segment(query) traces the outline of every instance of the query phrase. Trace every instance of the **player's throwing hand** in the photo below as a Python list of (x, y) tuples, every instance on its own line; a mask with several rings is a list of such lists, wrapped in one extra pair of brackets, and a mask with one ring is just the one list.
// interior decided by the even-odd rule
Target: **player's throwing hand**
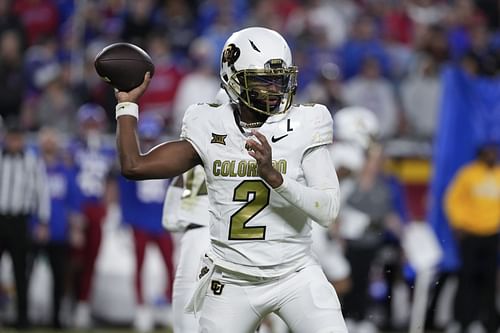
[(140, 96), (144, 93), (148, 86), (151, 80), (150, 72), (146, 72), (143, 83), (142, 84), (128, 92), (120, 91), (119, 91), (115, 89), (115, 96), (117, 100), (118, 103), (129, 102), (136, 103)]

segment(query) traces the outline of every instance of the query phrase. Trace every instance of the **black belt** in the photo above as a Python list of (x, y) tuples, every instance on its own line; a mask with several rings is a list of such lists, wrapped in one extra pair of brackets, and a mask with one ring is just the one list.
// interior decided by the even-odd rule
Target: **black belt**
[(191, 223), (186, 227), (185, 231), (186, 231), (199, 228), (204, 227), (204, 225), (197, 224), (193, 223)]

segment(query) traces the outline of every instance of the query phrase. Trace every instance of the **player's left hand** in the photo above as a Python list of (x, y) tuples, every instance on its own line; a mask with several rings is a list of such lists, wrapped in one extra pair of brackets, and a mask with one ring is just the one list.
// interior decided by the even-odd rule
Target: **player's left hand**
[(246, 147), (247, 145), (249, 155), (256, 159), (258, 169), (258, 173), (261, 178), (274, 188), (278, 187), (282, 184), (283, 180), (281, 175), (272, 165), (272, 150), (265, 136), (256, 130), (252, 130), (252, 134), (254, 135), (257, 140), (250, 138), (246, 141)]

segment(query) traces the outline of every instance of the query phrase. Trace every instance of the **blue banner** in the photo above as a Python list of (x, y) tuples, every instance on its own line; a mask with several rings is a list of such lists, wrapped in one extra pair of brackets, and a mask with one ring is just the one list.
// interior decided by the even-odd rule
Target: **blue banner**
[(442, 93), (438, 129), (435, 135), (433, 158), (434, 174), (431, 182), (429, 220), (443, 248), (444, 256), (441, 267), (445, 271), (455, 270), (460, 264), (455, 242), (446, 217), (443, 210), (443, 201), (446, 188), (460, 167), (474, 159), (477, 149), (480, 145), (489, 142), (500, 142), (500, 80), (484, 78), (473, 78), (456, 67), (446, 67), (442, 74)]

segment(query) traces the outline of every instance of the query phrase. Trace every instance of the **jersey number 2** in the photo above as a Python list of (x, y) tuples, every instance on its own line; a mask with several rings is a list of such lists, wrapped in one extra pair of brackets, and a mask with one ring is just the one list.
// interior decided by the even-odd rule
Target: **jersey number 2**
[(270, 190), (261, 180), (246, 180), (242, 182), (235, 188), (232, 201), (243, 202), (247, 203), (231, 216), (229, 230), (229, 240), (261, 240), (265, 239), (266, 226), (256, 226), (248, 227), (245, 225), (269, 204)]

